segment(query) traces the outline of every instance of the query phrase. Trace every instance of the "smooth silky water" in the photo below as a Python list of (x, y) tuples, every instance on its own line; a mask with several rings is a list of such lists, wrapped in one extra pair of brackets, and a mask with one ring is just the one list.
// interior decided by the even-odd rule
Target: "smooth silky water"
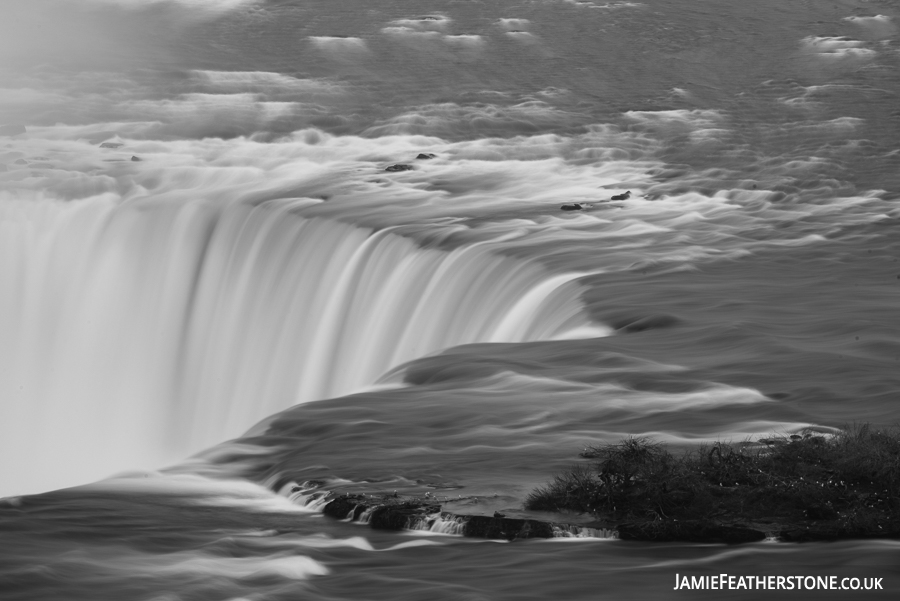
[[(754, 439), (768, 433), (827, 432), (850, 423), (896, 424), (900, 416), (900, 148), (900, 6), (890, 0), (810, 2), (648, 1), (644, 2), (267, 0), (5, 0), (0, 7), (0, 125), (24, 123), (28, 132), (0, 138), (0, 591), (10, 600), (567, 599), (683, 597), (700, 593), (673, 590), (676, 575), (778, 575), (882, 577), (886, 592), (900, 590), (900, 544), (895, 541), (743, 545), (635, 544), (602, 537), (507, 543), (462, 539), (448, 523), (434, 532), (386, 533), (326, 518), (292, 490), (311, 479), (334, 491), (429, 493), (457, 512), (550, 518), (521, 509), (528, 491), (575, 463), (584, 445), (644, 434), (684, 449), (703, 441)], [(703, 592), (723, 598), (866, 597), (876, 592)], [(594, 203), (584, 212), (559, 211), (568, 202)], [(629, 190), (626, 202), (600, 202)]]

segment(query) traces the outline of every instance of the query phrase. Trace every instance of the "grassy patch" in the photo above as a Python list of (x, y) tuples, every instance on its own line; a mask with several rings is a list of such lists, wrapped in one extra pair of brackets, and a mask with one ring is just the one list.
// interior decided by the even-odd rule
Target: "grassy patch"
[(824, 538), (900, 535), (900, 431), (871, 429), (867, 424), (847, 429), (834, 436), (811, 435), (764, 439), (758, 444), (714, 443), (675, 457), (661, 444), (648, 439), (632, 438), (613, 444), (590, 447), (581, 455), (596, 460), (592, 466), (580, 465), (531, 492), (525, 507), (536, 510), (570, 510), (595, 514), (598, 518), (643, 523), (684, 521), (778, 523), (787, 528), (816, 528)]

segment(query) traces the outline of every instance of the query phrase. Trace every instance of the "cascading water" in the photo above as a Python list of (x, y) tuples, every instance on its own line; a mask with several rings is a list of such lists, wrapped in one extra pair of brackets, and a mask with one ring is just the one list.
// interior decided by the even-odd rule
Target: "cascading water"
[[(1, 0), (0, 5), (0, 591), (4, 601), (128, 599), (137, 601), (308, 600), (657, 598), (672, 594), (673, 576), (881, 580), (896, 597), (899, 542), (881, 537), (896, 521), (875, 489), (844, 522), (810, 519), (832, 509), (802, 502), (758, 528), (821, 528), (865, 525), (877, 539), (815, 544), (658, 544), (614, 539), (615, 515), (526, 510), (529, 494), (578, 465), (596, 466), (591, 448), (635, 436), (659, 442), (674, 454), (729, 440), (765, 454), (762, 438), (835, 432), (845, 424), (870, 422), (872, 432), (900, 421), (900, 237), (897, 98), (900, 94), (900, 6), (887, 0), (812, 2), (497, 0), (489, 2), (321, 0)], [(362, 504), (343, 514), (325, 503), (342, 496), (428, 501), (429, 512), (403, 533), (375, 529)], [(553, 539), (499, 544), (457, 536), (472, 516), (554, 523)], [(622, 520), (665, 522), (678, 517), (661, 504), (659, 514), (622, 506)], [(723, 480), (707, 492), (725, 501), (746, 486)], [(722, 590), (709, 598), (758, 598), (761, 590)], [(618, 328), (607, 337), (585, 314)], [(860, 598), (856, 591), (830, 591), (829, 598)], [(713, 522), (728, 517), (702, 503)]]
[[(85, 202), (28, 201), (2, 204), (3, 250), (0, 320), (2, 362), (12, 368), (3, 382), (3, 409), (4, 473), (17, 474), (12, 481), (32, 480), (31, 488), (73, 484), (135, 465), (153, 466), (240, 434), (257, 421), (294, 404), (351, 393), (372, 384), (391, 367), (447, 347), (474, 342), (511, 342), (603, 334), (582, 315), (575, 274), (549, 275), (540, 267), (496, 254), (491, 243), (470, 244), (451, 251), (425, 249), (387, 229), (377, 231), (301, 214), (308, 201), (235, 202), (218, 208), (207, 203), (116, 204), (101, 197)], [(40, 424), (31, 432), (20, 424)], [(49, 449), (67, 448), (63, 455)]]

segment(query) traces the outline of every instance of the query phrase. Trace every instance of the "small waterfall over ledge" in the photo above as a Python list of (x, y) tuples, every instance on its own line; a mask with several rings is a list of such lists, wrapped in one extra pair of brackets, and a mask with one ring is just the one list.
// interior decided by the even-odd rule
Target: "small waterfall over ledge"
[(208, 202), (119, 204), (100, 197), (74, 203), (29, 200), (0, 202), (0, 360), (7, 374), (2, 378), (2, 470), (7, 480), (2, 493), (26, 492), (79, 483), (130, 467), (154, 467), (242, 433), (266, 416), (298, 403), (351, 393), (369, 385), (393, 366), (447, 347), (472, 342), (515, 342), (604, 333), (582, 314), (575, 274), (551, 275), (538, 266), (496, 254), (499, 243), (477, 243), (450, 251), (426, 249), (388, 229), (377, 231), (298, 214), (307, 201), (278, 201), (255, 205), (237, 202), (217, 207)]

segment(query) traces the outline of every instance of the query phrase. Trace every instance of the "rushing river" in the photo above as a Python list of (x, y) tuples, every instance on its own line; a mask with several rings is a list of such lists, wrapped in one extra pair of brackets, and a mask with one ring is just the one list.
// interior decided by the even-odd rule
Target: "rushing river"
[[(638, 2), (539, 0), (3, 0), (0, 5), (0, 196), (0, 497), (0, 586), (3, 600), (142, 600), (455, 599), (866, 598), (900, 592), (900, 541), (850, 541), (829, 544), (649, 545), (596, 537), (507, 543), (425, 532), (387, 533), (327, 518), (291, 494), (293, 484), (315, 479), (334, 491), (429, 493), (462, 513), (541, 517), (522, 508), (527, 492), (578, 461), (583, 446), (640, 434), (684, 449), (701, 442), (900, 422), (900, 3), (893, 0), (649, 0)], [(882, 577), (884, 591), (674, 590), (677, 575)]]

